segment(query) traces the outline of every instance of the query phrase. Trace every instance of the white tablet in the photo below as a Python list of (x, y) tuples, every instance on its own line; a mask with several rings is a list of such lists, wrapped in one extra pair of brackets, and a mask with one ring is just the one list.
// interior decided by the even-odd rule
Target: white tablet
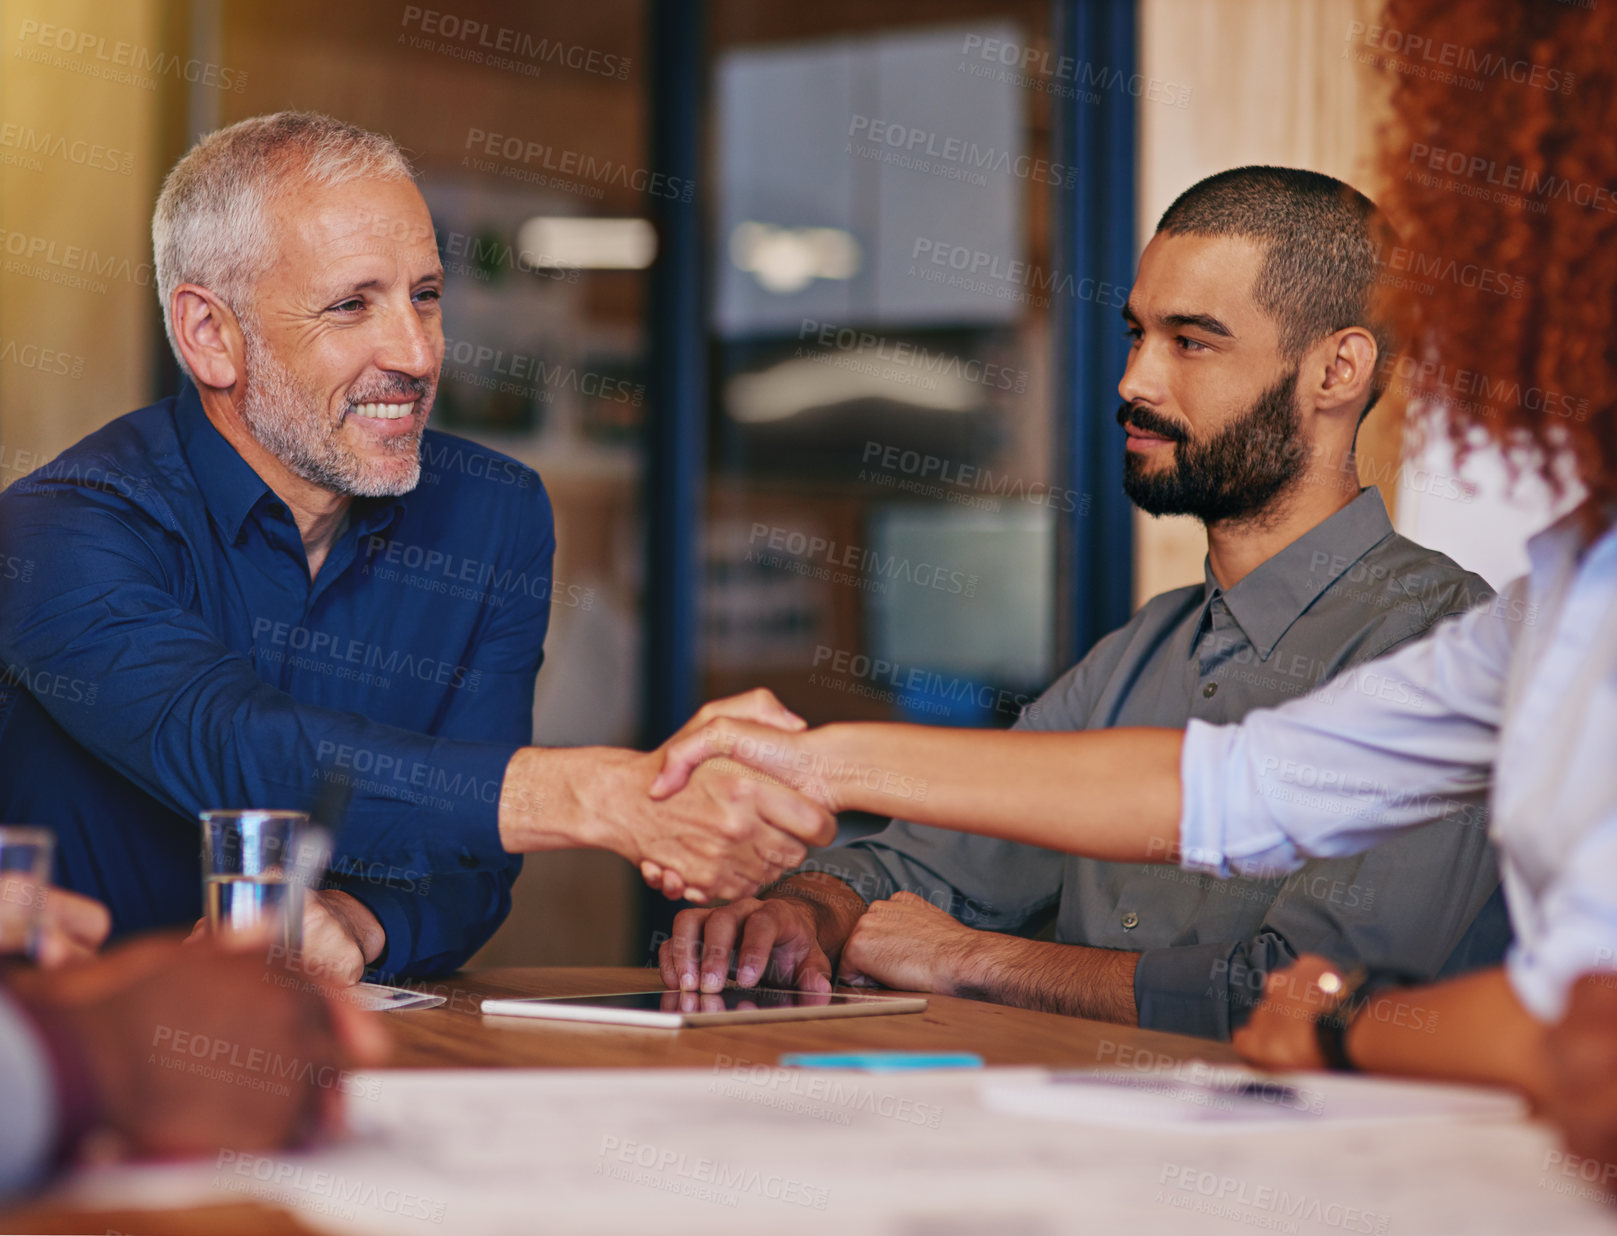
[(923, 998), (729, 987), (717, 994), (661, 990), (572, 997), (524, 998), (489, 998), (480, 1003), (483, 1014), (607, 1023), (664, 1028), (879, 1015), (925, 1011), (928, 1002)]

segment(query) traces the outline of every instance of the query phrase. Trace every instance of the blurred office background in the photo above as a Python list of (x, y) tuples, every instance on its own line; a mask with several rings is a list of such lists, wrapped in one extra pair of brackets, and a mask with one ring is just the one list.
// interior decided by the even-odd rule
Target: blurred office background
[[(1121, 498), (1116, 386), (1125, 352), (1118, 315), (1139, 250), (1171, 198), (1205, 174), (1253, 161), (1311, 167), (1364, 186), (1384, 89), (1358, 65), (1369, 0), (835, 0), (797, 6), (756, 0), (440, 0), (439, 7), (374, 0), (0, 0), (0, 487), (92, 430), (176, 387), (150, 277), (149, 213), (164, 172), (198, 135), (245, 117), (290, 107), (321, 110), (393, 135), (415, 159), (446, 263), (446, 358), (434, 422), (532, 463), (553, 497), (558, 522), (557, 597), (534, 718), (539, 743), (655, 743), (700, 701), (763, 683), (811, 721), (884, 717), (963, 726), (1010, 725), (1019, 707), (1153, 592), (1201, 578), (1201, 533), (1193, 522), (1138, 518)], [(1398, 384), (1361, 436), (1361, 472), (1384, 491), (1401, 527), (1501, 582), (1521, 567), (1521, 537), (1546, 517), (1540, 495), (1510, 497), (1486, 458), (1460, 479), (1435, 450), (1404, 460)], [(490, 964), (643, 962), (666, 916), (615, 858), (578, 853), (529, 860), (510, 920), (480, 958)]]

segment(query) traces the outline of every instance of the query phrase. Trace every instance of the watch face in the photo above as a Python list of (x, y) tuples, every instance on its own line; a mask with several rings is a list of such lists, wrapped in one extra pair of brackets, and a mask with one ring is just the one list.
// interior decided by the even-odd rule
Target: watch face
[(1328, 1068), (1337, 1071), (1358, 1071), (1346, 1050), (1346, 1033), (1358, 1011), (1367, 1003), (1377, 984), (1368, 983), (1368, 971), (1361, 965), (1346, 975), (1330, 972), (1321, 975), (1315, 984), (1330, 1001), (1314, 1019), (1316, 1043)]

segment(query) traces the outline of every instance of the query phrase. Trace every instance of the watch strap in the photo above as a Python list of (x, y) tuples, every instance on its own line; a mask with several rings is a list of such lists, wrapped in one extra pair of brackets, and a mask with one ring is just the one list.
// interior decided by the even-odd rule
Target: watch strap
[(1350, 1072), (1359, 1071), (1346, 1050), (1346, 1033), (1354, 1017), (1368, 999), (1369, 974), (1362, 966), (1342, 976), (1344, 985), (1333, 1004), (1315, 1017), (1314, 1028), (1317, 1046), (1328, 1068), (1333, 1071)]

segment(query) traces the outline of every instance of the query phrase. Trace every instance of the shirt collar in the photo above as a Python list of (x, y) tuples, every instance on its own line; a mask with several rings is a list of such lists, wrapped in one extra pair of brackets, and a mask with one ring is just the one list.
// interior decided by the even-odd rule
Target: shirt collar
[(208, 509), (231, 544), (236, 540), (249, 513), (271, 491), (263, 480), (218, 431), (206, 414), (194, 383), (186, 381), (176, 404), (177, 433), (187, 461)]
[(1528, 539), (1526, 546), (1531, 575), (1535, 578), (1551, 574), (1565, 563), (1576, 561), (1580, 556), (1599, 548), (1604, 549), (1617, 539), (1617, 509), (1607, 508), (1600, 523), (1603, 530), (1591, 537), (1585, 520), (1586, 508), (1591, 499), (1586, 500)]
[(1287, 630), (1327, 588), (1394, 530), (1379, 491), (1373, 487), (1361, 490), (1357, 498), (1268, 559), (1229, 589), (1221, 589), (1212, 573), (1210, 559), (1204, 561), (1206, 596), (1204, 612), (1220, 594), (1260, 658), (1266, 660)]
[[(259, 503), (274, 494), (267, 484), (215, 427), (204, 410), (194, 383), (185, 383), (176, 405), (177, 432), (186, 458), (207, 507), (231, 544), (236, 542), (249, 515)], [(363, 537), (384, 527), (404, 505), (400, 497), (372, 499), (356, 498), (350, 508), (348, 531)]]

